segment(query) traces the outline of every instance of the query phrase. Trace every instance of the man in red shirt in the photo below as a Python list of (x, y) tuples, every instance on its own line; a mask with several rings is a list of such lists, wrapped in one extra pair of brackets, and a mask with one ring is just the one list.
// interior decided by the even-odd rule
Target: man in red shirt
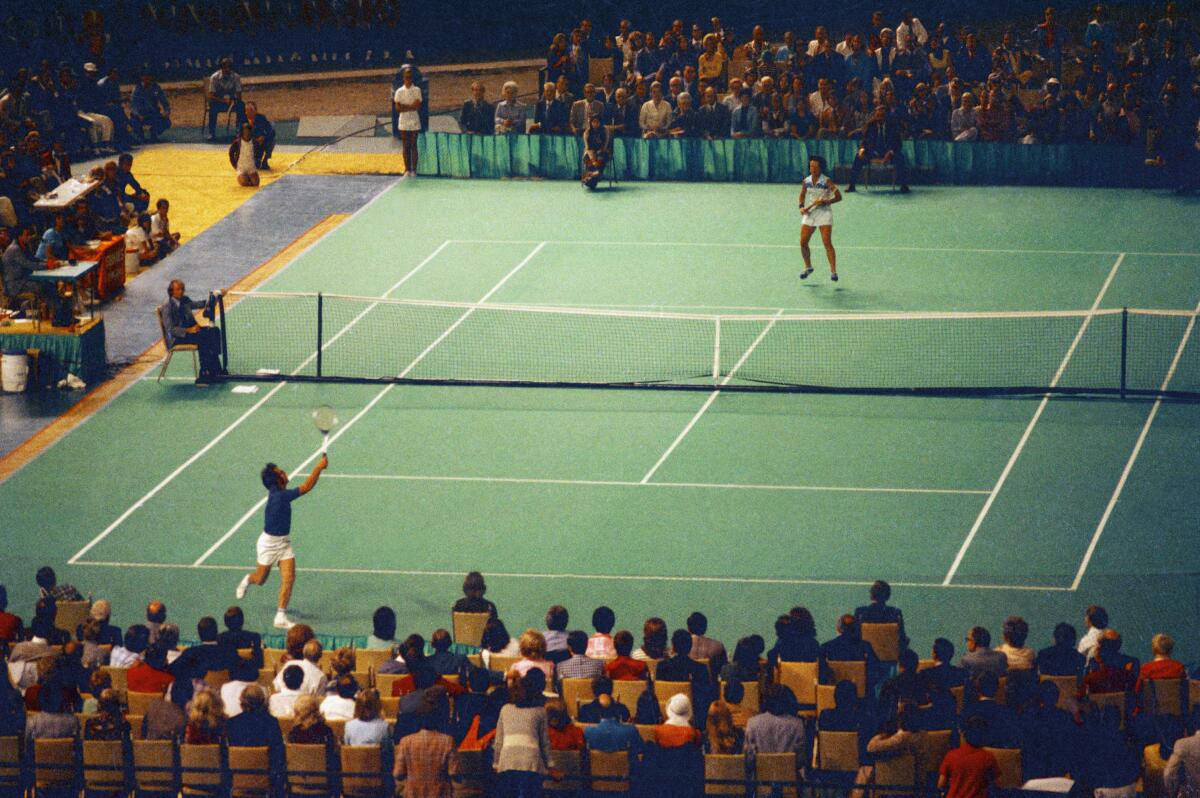
[(946, 790), (945, 798), (986, 798), (989, 788), (1000, 776), (999, 766), (995, 757), (980, 745), (985, 728), (979, 718), (971, 718), (963, 729), (963, 741), (959, 748), (947, 752), (940, 766), (938, 786), (939, 790)]
[(0, 585), (0, 642), (9, 643), (18, 641), (23, 635), (23, 624), (21, 618), (6, 611), (8, 600), (5, 585)]
[(614, 635), (613, 642), (617, 657), (605, 664), (605, 675), (614, 681), (623, 680), (645, 680), (648, 668), (645, 662), (633, 659), (631, 655), (634, 640), (632, 634), (626, 630), (621, 630)]

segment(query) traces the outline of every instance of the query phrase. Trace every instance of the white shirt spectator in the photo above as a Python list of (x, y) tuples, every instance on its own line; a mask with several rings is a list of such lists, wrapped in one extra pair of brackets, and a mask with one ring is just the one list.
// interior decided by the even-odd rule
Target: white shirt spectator
[(371, 721), (365, 721), (358, 719), (351, 720), (346, 724), (344, 732), (344, 745), (351, 746), (382, 745), (390, 736), (386, 720), (378, 718)]
[(836, 108), (836, 100), (832, 94), (828, 101), (822, 97), (819, 90), (810, 93), (808, 100), (809, 110), (813, 117), (819, 118), (824, 111), (831, 108)]
[[(1086, 660), (1089, 664), (1094, 657), (1096, 645), (1103, 634), (1105, 630), (1094, 627), (1092, 627), (1078, 640), (1077, 651), (1085, 656)], [(114, 655), (116, 650), (114, 648)]]
[[(406, 87), (402, 85), (396, 90), (393, 98), (394, 102), (408, 105), (421, 103), (422, 99), (421, 89), (415, 85)], [(398, 116), (398, 129), (404, 131), (420, 131), (420, 122), (418, 110), (400, 112)]]
[(898, 48), (905, 51), (912, 50), (915, 44), (925, 45), (928, 41), (928, 32), (918, 18), (914, 17), (911, 25), (903, 21), (896, 27), (896, 43)]
[(653, 99), (645, 102), (642, 107), (639, 114), (639, 125), (644, 132), (652, 131), (658, 134), (664, 134), (668, 128), (673, 109), (671, 105), (664, 99), (656, 103)]
[(236, 681), (230, 681), (221, 686), (220, 695), (225, 708), (226, 715), (231, 718), (241, 714), (240, 700), (242, 693), (252, 682)]
[(289, 718), (293, 716), (293, 710), (296, 701), (301, 694), (301, 691), (292, 691), (285, 688), (284, 691), (273, 694), (269, 700), (269, 711), (272, 716), (276, 718)]
[(160, 213), (156, 213), (151, 216), (151, 227), (150, 240), (156, 243), (162, 239), (165, 233), (163, 221)]
[(498, 656), (516, 656), (520, 654), (518, 642), (516, 638), (510, 638), (509, 644), (505, 648), (498, 652), (492, 652), (487, 649), (481, 650), (481, 659), (485, 668), (489, 667), (490, 659), (493, 655)]
[(843, 40), (836, 45), (835, 52), (842, 56), (843, 58), (847, 58), (854, 52), (851, 44), (843, 39)]
[(140, 661), (140, 655), (136, 654), (121, 646), (115, 646), (111, 652), (109, 663), (110, 667), (130, 667)]
[(283, 680), (283, 673), (289, 667), (297, 665), (304, 670), (304, 680), (298, 692), (302, 694), (308, 694), (324, 696), (326, 692), (328, 681), (328, 677), (322, 672), (318, 666), (306, 660), (289, 661), (283, 665), (273, 684), (274, 688), (277, 692), (282, 692), (286, 689)]
[(320, 706), (320, 711), (326, 720), (350, 720), (354, 718), (355, 703), (353, 699), (344, 698), (335, 694), (325, 697)]
[(148, 244), (148, 238), (144, 230), (135, 222), (126, 231), (124, 235), (125, 249), (125, 266), (127, 274), (135, 274), (141, 269), (141, 250)]

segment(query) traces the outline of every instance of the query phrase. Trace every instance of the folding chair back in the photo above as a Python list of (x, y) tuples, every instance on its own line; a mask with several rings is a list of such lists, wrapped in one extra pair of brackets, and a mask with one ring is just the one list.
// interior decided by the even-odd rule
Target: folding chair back
[(139, 792), (152, 793), (165, 793), (173, 795), (179, 791), (176, 776), (176, 750), (174, 742), (169, 740), (134, 740), (132, 744), (133, 750), (134, 776), (135, 786)]
[(339, 742), (343, 740), (345, 735), (345, 729), (347, 721), (343, 719), (332, 719), (326, 721), (327, 725), (329, 726), (335, 737)]
[(362, 649), (356, 649), (356, 668), (363, 671), (371, 671), (376, 669), (388, 661), (394, 658), (391, 650), (385, 649), (374, 650)]
[(835, 693), (836, 689), (835, 685), (817, 685), (816, 690), (816, 708), (818, 719), (822, 711), (836, 709)]
[(56, 612), (54, 622), (55, 627), (68, 633), (73, 640), (78, 629), (89, 616), (92, 602), (85, 600), (80, 601), (65, 601), (56, 603)]
[(954, 730), (936, 730), (925, 732), (925, 748), (924, 769), (927, 776), (936, 775), (945, 756), (952, 748)]
[[(749, 718), (758, 713), (760, 708), (760, 684), (756, 681), (746, 681), (741, 683), (743, 688), (743, 700), (737, 704), (730, 704), (731, 711), (735, 725), (744, 727)], [(728, 701), (725, 697), (725, 689), (728, 683), (721, 683), (721, 690), (722, 699)]]
[(676, 695), (681, 694), (686, 695), (690, 701), (692, 698), (692, 685), (690, 681), (679, 682), (665, 681), (655, 681), (653, 684), (656, 698), (661, 702), (668, 701)]
[(861, 623), (861, 638), (871, 645), (877, 658), (881, 661), (889, 663), (897, 661), (900, 651), (900, 628), (898, 623)]
[(123, 790), (125, 785), (125, 767), (124, 742), (119, 741), (83, 741), (82, 748), (84, 788), (88, 791), (116, 793)]
[(547, 778), (544, 782), (543, 786), (546, 791), (552, 793), (572, 793), (581, 792), (587, 787), (584, 781), (585, 775), (584, 758), (583, 751), (552, 751), (551, 758), (552, 767), (562, 772), (563, 778), (558, 781)]
[[(797, 795), (797, 790), (793, 783), (797, 781), (797, 756), (793, 753), (760, 753), (755, 756), (755, 780), (759, 782), (758, 794), (763, 795), (793, 797)], [(764, 784), (761, 782), (782, 782), (785, 786)], [(793, 786), (786, 786), (790, 781)]]
[(34, 739), (34, 773), (35, 785), (38, 791), (56, 789), (71, 789), (75, 787), (77, 766), (76, 755), (76, 742), (74, 738)]
[(518, 656), (500, 655), (494, 654), (488, 658), (488, 670), (504, 674), (517, 662), (522, 658)]
[(481, 645), (484, 628), (490, 619), (490, 612), (478, 613), (452, 612), (452, 628), (454, 642), (463, 645), (478, 647)]
[(912, 753), (885, 759), (876, 759), (875, 768), (875, 789), (872, 793), (873, 798), (877, 796), (912, 796), (914, 787), (919, 783), (916, 758)]
[(859, 741), (857, 732), (818, 731), (816, 758), (816, 766), (818, 770), (841, 772), (853, 772), (859, 769)]
[(593, 750), (589, 753), (590, 772), (592, 779), (592, 788), (594, 792), (627, 792), (629, 788), (630, 763), (628, 752), (604, 752)]
[(631, 718), (636, 716), (638, 699), (646, 689), (646, 682), (634, 680), (615, 680), (613, 684), (613, 691), (612, 696), (613, 700), (624, 705), (629, 711)]
[(1156, 715), (1183, 715), (1188, 698), (1188, 685), (1186, 679), (1153, 679), (1144, 681), (1141, 696), (1141, 706), (1144, 711)]
[(594, 699), (591, 680), (578, 678), (565, 678), (560, 680), (560, 694), (572, 719), (576, 719), (578, 715), (578, 707), (581, 702), (589, 702)]
[(997, 761), (1000, 771), (1000, 777), (997, 781), (995, 787), (1002, 789), (1015, 789), (1020, 787), (1023, 782), (1022, 775), (1021, 749), (995, 748), (987, 747), (986, 750), (993, 754)]
[(1057, 708), (1070, 710), (1074, 708), (1075, 704), (1074, 696), (1078, 685), (1078, 678), (1073, 675), (1061, 676), (1041, 675), (1040, 681), (1053, 683), (1058, 687), (1059, 693), (1056, 704)]
[(16, 736), (0, 737), (0, 791), (9, 792), (23, 792), (21, 777), (21, 738)]
[(268, 668), (275, 672), (279, 671), (279, 666), (285, 657), (287, 653), (285, 649), (281, 649), (263, 648), (264, 663), (263, 668)]
[(740, 781), (744, 782), (747, 778), (747, 762), (745, 754), (707, 754), (704, 759), (705, 765), (705, 795), (745, 795), (747, 791), (745, 783), (740, 784), (730, 783), (710, 783), (714, 782), (729, 782)]
[(379, 692), (381, 697), (391, 697), (394, 684), (398, 681), (404, 678), (408, 674), (386, 674), (374, 673), (373, 677), (374, 685)]
[(294, 795), (329, 795), (333, 789), (332, 779), (328, 769), (327, 750), (325, 745), (317, 744), (286, 744), (287, 785), (288, 791)]
[(382, 753), (379, 746), (341, 746), (340, 751), (341, 770), (343, 774), (364, 774), (362, 775), (344, 775), (342, 779), (343, 797), (348, 798), (370, 798), (384, 795), (386, 784), (383, 771)]
[(779, 684), (792, 690), (798, 702), (802, 707), (815, 705), (817, 700), (818, 662), (782, 662), (778, 664), (776, 680)]
[(231, 746), (227, 749), (228, 765), (231, 777), (231, 798), (264, 798), (270, 794), (271, 786), (269, 748), (265, 746), (257, 747), (247, 747)]
[(198, 344), (176, 344), (172, 347), (168, 342), (167, 329), (162, 306), (156, 307), (156, 315), (159, 323), (163, 344), (167, 354), (156, 381), (160, 383), (167, 371), (174, 353), (187, 351), (192, 353), (194, 369), (197, 377), (199, 373), (198, 360)]
[(180, 747), (180, 770), (182, 794), (187, 795), (197, 795), (206, 796), (219, 794), (223, 786), (223, 767), (221, 746), (216, 744), (199, 745), (183, 743)]
[(204, 681), (209, 688), (218, 693), (223, 685), (230, 681), (230, 672), (226, 668), (225, 670), (209, 671), (205, 674)]
[(155, 693), (133, 692), (127, 692), (126, 697), (128, 714), (133, 715), (144, 716), (149, 706), (162, 697), (161, 694)]
[(859, 698), (865, 697), (866, 691), (866, 662), (861, 660), (843, 661), (828, 660), (827, 664), (831, 672), (833, 685), (845, 679), (855, 684)]

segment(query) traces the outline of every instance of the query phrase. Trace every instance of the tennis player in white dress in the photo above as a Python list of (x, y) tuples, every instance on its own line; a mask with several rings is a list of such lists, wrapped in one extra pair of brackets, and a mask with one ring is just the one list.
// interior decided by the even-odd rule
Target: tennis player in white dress
[(806, 279), (813, 271), (809, 243), (814, 230), (820, 231), (831, 273), (830, 279), (835, 282), (839, 279), (836, 268), (836, 253), (832, 241), (832, 227), (833, 217), (831, 205), (841, 201), (842, 197), (839, 189), (823, 172), (825, 164), (823, 157), (813, 155), (809, 161), (810, 174), (803, 182), (798, 204), (802, 212), (800, 244), (805, 268), (799, 278)]

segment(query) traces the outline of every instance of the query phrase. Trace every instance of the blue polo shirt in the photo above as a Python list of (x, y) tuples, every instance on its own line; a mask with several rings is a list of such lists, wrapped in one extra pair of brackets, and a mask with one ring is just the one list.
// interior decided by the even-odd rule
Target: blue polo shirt
[(278, 536), (286, 536), (290, 534), (291, 516), (291, 503), (301, 495), (299, 488), (284, 489), (276, 487), (269, 490), (265, 509), (264, 532), (269, 535)]

